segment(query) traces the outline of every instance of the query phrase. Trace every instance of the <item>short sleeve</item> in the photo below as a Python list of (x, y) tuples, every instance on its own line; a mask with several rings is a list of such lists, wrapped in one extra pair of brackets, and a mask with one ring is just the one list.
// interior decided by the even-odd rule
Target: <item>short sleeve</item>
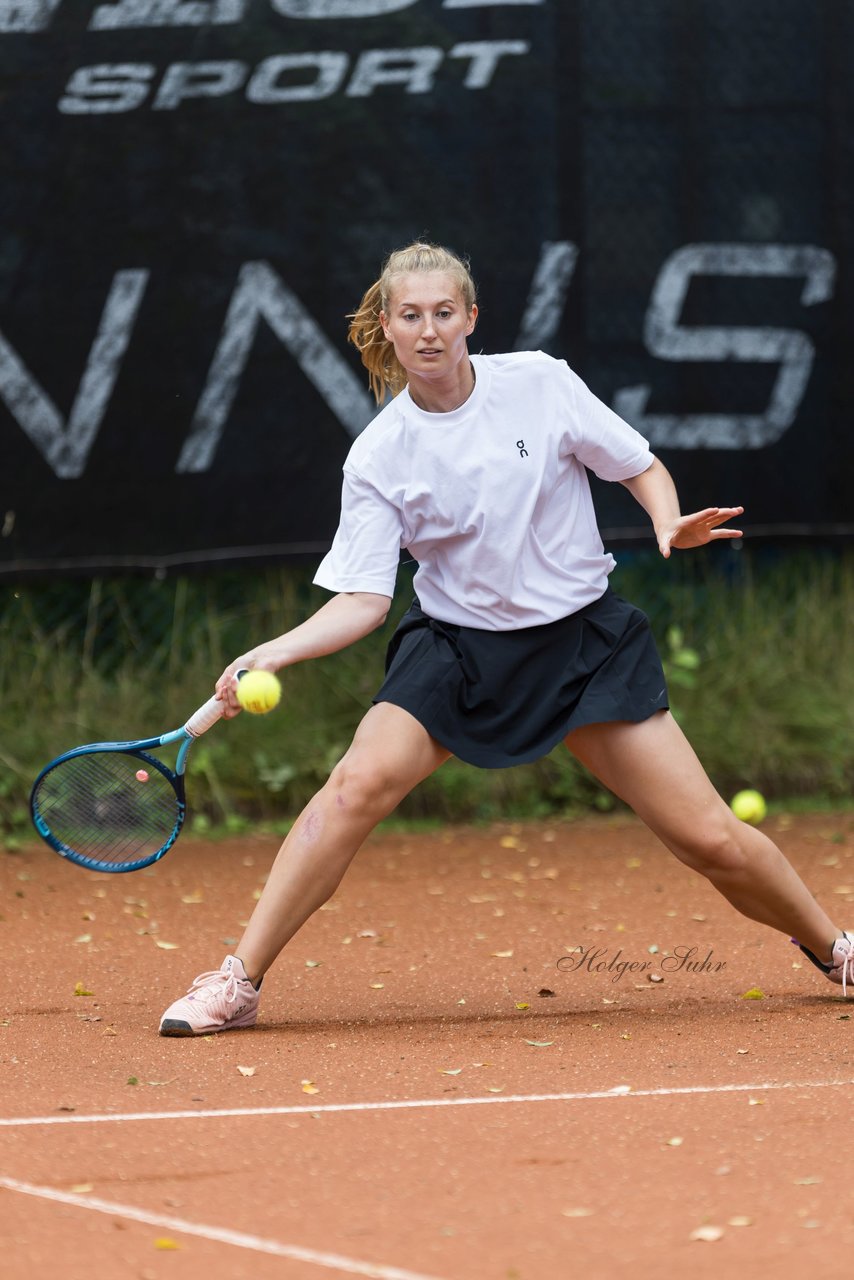
[(348, 468), (344, 474), (340, 522), (331, 547), (315, 574), (314, 583), (333, 592), (367, 592), (393, 597), (398, 567), (403, 527), (399, 511), (371, 485)]
[(574, 422), (567, 451), (573, 453), (583, 465), (604, 481), (622, 481), (640, 474), (649, 468), (654, 460), (648, 441), (591, 392), (585, 383), (571, 370), (567, 369), (571, 382)]

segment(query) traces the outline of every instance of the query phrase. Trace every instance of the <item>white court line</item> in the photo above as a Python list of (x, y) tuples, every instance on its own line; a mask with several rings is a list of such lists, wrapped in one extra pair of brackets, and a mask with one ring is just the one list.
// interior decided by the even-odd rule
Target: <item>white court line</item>
[(195, 1223), (180, 1218), (149, 1212), (132, 1206), (22, 1182), (0, 1175), (0, 1189), (89, 1210), (208, 1240), (296, 1261), (300, 1261), (351, 1275), (367, 1277), (371, 1280), (438, 1280), (434, 1277), (395, 1267), (362, 1262), (332, 1253), (320, 1252), (218, 1227)]
[(490, 1105), (585, 1101), (622, 1098), (661, 1097), (802, 1089), (837, 1088), (854, 1085), (854, 1079), (794, 1082), (771, 1082), (634, 1089), (627, 1085), (617, 1086), (611, 1090), (528, 1095), (503, 1095), (350, 1103), (270, 1107), (118, 1113), (7, 1118), (0, 1118), (0, 1127), (52, 1126), (56, 1125), (266, 1116), (307, 1115)]

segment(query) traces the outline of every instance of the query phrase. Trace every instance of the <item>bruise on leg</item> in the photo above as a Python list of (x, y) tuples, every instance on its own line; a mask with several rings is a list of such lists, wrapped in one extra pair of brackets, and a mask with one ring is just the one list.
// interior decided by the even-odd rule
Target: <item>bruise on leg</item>
[(296, 834), (305, 844), (315, 844), (320, 839), (323, 824), (319, 813), (311, 807), (303, 813), (298, 820)]

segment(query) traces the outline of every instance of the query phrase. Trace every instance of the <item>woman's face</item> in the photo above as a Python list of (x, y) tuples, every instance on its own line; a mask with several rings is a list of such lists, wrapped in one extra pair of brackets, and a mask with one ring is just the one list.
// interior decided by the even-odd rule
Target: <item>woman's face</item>
[(386, 338), (393, 343), (398, 360), (408, 375), (433, 379), (449, 375), (467, 358), (467, 337), (474, 329), (477, 316), (476, 304), (469, 313), (453, 275), (438, 271), (409, 273), (395, 279), (387, 311), (381, 312), (380, 318)]

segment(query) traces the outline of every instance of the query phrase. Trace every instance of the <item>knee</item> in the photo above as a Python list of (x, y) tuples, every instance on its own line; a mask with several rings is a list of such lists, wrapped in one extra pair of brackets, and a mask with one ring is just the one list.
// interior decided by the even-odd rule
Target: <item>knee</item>
[(730, 815), (724, 813), (699, 822), (688, 838), (683, 842), (680, 855), (685, 862), (697, 871), (711, 879), (737, 874), (743, 871), (748, 861), (748, 854), (742, 829), (745, 825)]
[(351, 749), (334, 768), (327, 783), (329, 798), (338, 811), (361, 815), (381, 814), (393, 807), (397, 799), (397, 788), (393, 772), (381, 761)]

